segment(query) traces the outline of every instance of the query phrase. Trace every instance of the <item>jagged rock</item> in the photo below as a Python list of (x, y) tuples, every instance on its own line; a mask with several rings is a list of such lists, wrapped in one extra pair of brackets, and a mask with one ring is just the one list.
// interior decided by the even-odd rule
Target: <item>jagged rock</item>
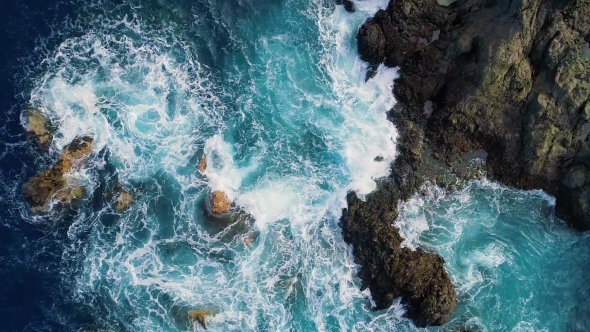
[(133, 202), (133, 196), (128, 192), (129, 191), (121, 190), (117, 199), (116, 211), (121, 212), (127, 209)]
[(206, 156), (204, 153), (199, 163), (198, 170), (202, 173), (206, 171), (207, 165), (207, 161)]
[(71, 186), (66, 182), (65, 175), (72, 170), (82, 166), (86, 158), (91, 152), (93, 139), (89, 137), (77, 138), (65, 148), (58, 161), (49, 169), (41, 172), (35, 177), (31, 179), (23, 186), (22, 191), (23, 196), (31, 206), (32, 210), (40, 213), (51, 199), (55, 198), (64, 203), (70, 203), (71, 201), (82, 197), (84, 193), (84, 189), (78, 186)]
[(51, 126), (48, 120), (39, 109), (30, 109), (25, 112), (26, 122), (26, 129), (29, 134), (35, 137), (39, 144), (39, 145), (44, 146), (48, 144), (52, 139)]
[(358, 50), (361, 57), (364, 61), (374, 64), (382, 62), (385, 56), (385, 52), (386, 42), (383, 30), (380, 25), (376, 22), (369, 20), (359, 30), (357, 38), (358, 40)]
[(348, 209), (344, 209), (340, 224), (345, 242), (353, 245), (355, 262), (361, 265), (358, 275), (363, 280), (362, 288), (369, 288), (377, 309), (384, 309), (390, 306), (393, 300), (400, 297), (408, 308), (408, 315), (417, 326), (443, 325), (456, 308), (456, 294), (450, 279), (444, 268), (444, 260), (439, 256), (419, 249), (415, 251), (408, 248), (401, 248), (403, 239), (392, 225), (397, 217), (397, 205), (390, 204), (399, 200), (399, 191), (395, 189), (393, 184), (385, 182), (363, 202), (352, 192), (347, 197)]
[(206, 317), (211, 316), (215, 316), (216, 314), (214, 311), (210, 310), (206, 310), (200, 309), (202, 310), (189, 310), (188, 313), (188, 317), (193, 321), (195, 321), (199, 323), (204, 329), (207, 329), (206, 322)]
[[(372, 65), (400, 66), (400, 75), (393, 88), (397, 103), (387, 116), (399, 130), (398, 153), (389, 179), (381, 181), (376, 191), (363, 202), (350, 195), (341, 222), (345, 241), (353, 245), (355, 260), (362, 266), (359, 274), (365, 287), (369, 287), (379, 308), (387, 307), (395, 297), (401, 296), (411, 309), (407, 314), (419, 325), (442, 324), (454, 310), (454, 292), (437, 256), (420, 251), (410, 254), (399, 248), (400, 239), (397, 229), (391, 226), (397, 217), (397, 203), (411, 197), (427, 179), (439, 177), (442, 169), (453, 169), (453, 161), (479, 150), (486, 150), (486, 175), (507, 184), (525, 189), (542, 189), (557, 197), (556, 214), (582, 231), (590, 228), (590, 148), (590, 63), (585, 56), (585, 44), (590, 37), (590, 0), (529, 0), (521, 2), (506, 0), (459, 0), (447, 7), (439, 5), (436, 0), (390, 1), (386, 10), (380, 10), (360, 28), (357, 36), (359, 56)], [(442, 291), (422, 298), (425, 274)], [(470, 176), (468, 172), (456, 172), (457, 176)], [(425, 264), (410, 265), (417, 259)], [(424, 273), (415, 276), (416, 267)]]
[(229, 212), (229, 211), (231, 207), (231, 202), (227, 196), (223, 191), (217, 190), (212, 193), (211, 200), (211, 212), (216, 215), (224, 214), (225, 213)]
[[(400, 66), (400, 76), (393, 88), (398, 103), (389, 115), (400, 131), (401, 150), (416, 153), (423, 139), (428, 139), (430, 147), (444, 163), (481, 147), (488, 152), (487, 175), (506, 184), (525, 189), (542, 189), (557, 197), (556, 214), (580, 230), (590, 229), (590, 204), (579, 197), (586, 197), (581, 171), (570, 172), (570, 165), (590, 166), (590, 112), (590, 62), (585, 58), (584, 49), (590, 35), (590, 0), (531, 0), (515, 3), (508, 0), (459, 0), (450, 7), (439, 6), (434, 0), (409, 0), (401, 2), (391, 1), (386, 10), (380, 11), (359, 30), (359, 50), (362, 58), (374, 65), (381, 63), (391, 66)], [(401, 155), (399, 159), (408, 165), (409, 170), (416, 168), (422, 158)], [(432, 112), (429, 117), (424, 117), (424, 106), (427, 101), (432, 101)], [(405, 177), (406, 182), (421, 183)], [(577, 194), (572, 193), (572, 184)]]

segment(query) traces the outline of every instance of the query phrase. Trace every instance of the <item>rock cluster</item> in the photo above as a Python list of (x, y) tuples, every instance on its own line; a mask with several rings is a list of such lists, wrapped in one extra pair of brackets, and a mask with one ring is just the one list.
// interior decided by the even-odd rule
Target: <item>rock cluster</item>
[(590, 228), (590, 60), (585, 54), (590, 37), (590, 0), (530, 0), (522, 1), (500, 0), (461, 0), (441, 6), (436, 0), (406, 0), (391, 2), (360, 28), (357, 36), (359, 56), (374, 67), (380, 64), (400, 67), (400, 77), (396, 81), (393, 92), (398, 102), (387, 116), (399, 130), (398, 155), (389, 178), (383, 180), (364, 203), (351, 194), (341, 220), (345, 240), (353, 245), (355, 259), (361, 266), (360, 276), (365, 286), (370, 288), (379, 308), (389, 306), (393, 298), (401, 296), (411, 309), (408, 314), (418, 325), (443, 324), (454, 309), (455, 296), (440, 258), (419, 250), (412, 254), (399, 248), (400, 239), (397, 229), (391, 226), (397, 217), (397, 203), (412, 196), (435, 172), (476, 151), (485, 151), (487, 175), (508, 185), (526, 189), (542, 189), (557, 197), (556, 214), (581, 231)]
[(32, 210), (36, 212), (42, 211), (51, 200), (55, 198), (64, 203), (70, 203), (72, 200), (81, 198), (84, 194), (84, 188), (70, 185), (66, 181), (65, 175), (69, 172), (82, 166), (85, 160), (91, 152), (93, 140), (91, 137), (82, 137), (75, 139), (65, 148), (58, 161), (49, 169), (41, 172), (36, 176), (31, 179), (23, 186), (22, 191), (23, 196), (31, 206)]

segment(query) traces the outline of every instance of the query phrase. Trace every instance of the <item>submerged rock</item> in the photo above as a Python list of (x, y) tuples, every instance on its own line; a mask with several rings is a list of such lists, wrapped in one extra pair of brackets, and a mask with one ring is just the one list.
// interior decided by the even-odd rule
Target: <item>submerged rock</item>
[(189, 310), (188, 312), (188, 316), (193, 322), (195, 321), (199, 323), (204, 329), (207, 329), (206, 322), (206, 317), (211, 316), (215, 316), (216, 314), (214, 311), (210, 310), (206, 310), (200, 309), (202, 310)]
[(230, 211), (231, 207), (231, 202), (227, 196), (223, 191), (217, 190), (212, 193), (211, 200), (211, 212), (215, 215), (219, 215), (224, 214)]
[(51, 125), (49, 121), (43, 114), (40, 110), (36, 109), (30, 109), (25, 112), (26, 124), (26, 129), (29, 134), (35, 137), (40, 146), (45, 146), (52, 140)]
[(121, 190), (117, 199), (116, 209), (119, 213), (127, 209), (133, 202), (133, 197), (128, 191), (122, 190)]
[(91, 137), (77, 138), (66, 146), (58, 161), (49, 169), (41, 172), (36, 176), (31, 179), (23, 186), (22, 191), (23, 196), (31, 206), (32, 210), (36, 212), (42, 211), (53, 197), (64, 203), (70, 203), (72, 200), (81, 198), (84, 194), (84, 188), (77, 186), (72, 186), (66, 182), (65, 175), (72, 170), (81, 167), (85, 161), (86, 157), (91, 153), (93, 140)]
[(206, 171), (207, 165), (207, 161), (206, 156), (204, 153), (200, 161), (198, 166), (198, 170), (202, 173)]

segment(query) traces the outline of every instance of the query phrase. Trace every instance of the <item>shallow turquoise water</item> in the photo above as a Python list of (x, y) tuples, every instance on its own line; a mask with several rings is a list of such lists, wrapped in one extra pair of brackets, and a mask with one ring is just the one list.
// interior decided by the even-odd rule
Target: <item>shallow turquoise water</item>
[[(91, 318), (95, 329), (110, 331), (177, 331), (183, 328), (187, 308), (212, 308), (219, 313), (208, 321), (210, 331), (409, 331), (417, 329), (402, 316), (404, 308), (396, 302), (388, 311), (371, 312), (369, 292), (361, 293), (350, 249), (342, 240), (337, 223), (348, 189), (365, 195), (375, 188), (373, 179), (388, 175), (388, 166), (395, 156), (396, 131), (384, 114), (395, 102), (390, 91), (397, 70), (381, 68), (373, 79), (364, 82), (367, 66), (356, 57), (355, 34), (362, 21), (387, 4), (383, 1), (358, 1), (356, 14), (347, 13), (341, 6), (305, 0), (269, 1), (155, 1), (124, 4), (106, 1), (83, 4), (79, 9), (79, 19), (55, 25), (54, 45), (40, 48), (29, 79), (30, 104), (41, 108), (58, 128), (49, 154), (54, 156), (77, 135), (94, 136), (96, 157), (86, 170), (72, 175), (70, 181), (82, 183), (96, 193), (72, 216), (67, 216), (66, 236), (59, 238), (60, 272), (72, 301), (96, 309)], [(476, 326), (485, 330), (546, 331), (586, 330), (588, 321), (588, 277), (584, 274), (590, 260), (590, 237), (569, 230), (553, 216), (551, 199), (540, 194), (513, 191), (488, 183), (474, 182), (461, 192), (444, 196), (434, 193), (408, 202), (398, 223), (410, 244), (429, 246), (444, 256), (460, 299), (458, 311), (448, 326)], [(236, 204), (254, 217), (255, 223), (236, 235), (219, 233), (203, 213), (206, 195), (221, 188)], [(112, 175), (135, 193), (131, 210), (118, 214), (102, 195), (99, 185)], [(201, 154), (208, 155), (209, 167), (203, 176), (196, 170)], [(21, 204), (24, 216), (34, 223), (56, 222), (29, 216)]]

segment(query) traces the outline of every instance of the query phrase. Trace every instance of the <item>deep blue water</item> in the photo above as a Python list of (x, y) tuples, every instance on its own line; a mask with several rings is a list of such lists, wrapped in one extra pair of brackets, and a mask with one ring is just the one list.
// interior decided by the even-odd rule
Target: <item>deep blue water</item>
[[(55, 3), (8, 0), (2, 11), (1, 89), (2, 127), (0, 267), (0, 331), (186, 331), (188, 309), (212, 309), (218, 314), (208, 319), (210, 331), (411, 331), (416, 329), (403, 315), (404, 308), (397, 302), (388, 311), (371, 311), (369, 293), (361, 293), (350, 249), (343, 241), (337, 223), (347, 190), (365, 195), (375, 188), (374, 179), (386, 175), (395, 154), (396, 131), (384, 114), (395, 102), (390, 89), (397, 70), (381, 68), (373, 79), (365, 82), (367, 66), (356, 56), (355, 35), (362, 22), (387, 3), (383, 1), (358, 1), (353, 15), (333, 3), (305, 0), (157, 1), (122, 0), (66, 1)], [(468, 326), (490, 331), (588, 331), (590, 236), (574, 232), (554, 217), (552, 199), (539, 192), (519, 192), (486, 181), (471, 183), (459, 193), (442, 193), (435, 189), (404, 204), (398, 225), (410, 246), (423, 245), (443, 255), (459, 296), (459, 306), (448, 327)], [(32, 216), (20, 195), (20, 187), (30, 177), (53, 163), (65, 145), (80, 134), (94, 137), (93, 157), (83, 170), (69, 175), (68, 181), (87, 187), (88, 197), (68, 211), (53, 211), (46, 216)], [(205, 216), (205, 201), (212, 190), (222, 190), (242, 209), (254, 217), (237, 231), (220, 231), (219, 222)], [(48, 151), (41, 152), (25, 137), (23, 111), (29, 107), (38, 108), (57, 127)], [(109, 193), (115, 181), (134, 194), (131, 209), (118, 213)], [(208, 155), (208, 169), (201, 175), (196, 169), (202, 154)]]

